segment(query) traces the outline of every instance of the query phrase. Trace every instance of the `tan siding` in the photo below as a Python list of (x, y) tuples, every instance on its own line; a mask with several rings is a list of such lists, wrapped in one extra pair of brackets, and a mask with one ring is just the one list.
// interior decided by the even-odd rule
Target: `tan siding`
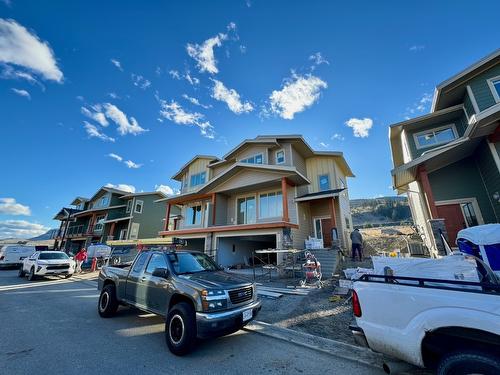
[(330, 189), (334, 189), (337, 188), (336, 163), (334, 158), (330, 157), (312, 157), (306, 159), (307, 172), (307, 176), (311, 183), (310, 187), (309, 192), (312, 193), (320, 191), (319, 188), (319, 176), (321, 175), (328, 174), (330, 181)]
[(264, 146), (254, 145), (252, 145), (245, 149), (235, 155), (236, 160), (238, 160), (238, 161), (257, 154), (263, 154), (263, 163), (267, 165), (268, 159), (268, 148)]
[(276, 181), (281, 179), (282, 174), (266, 171), (251, 171), (245, 170), (239, 172), (229, 180), (221, 184), (216, 187), (211, 191), (225, 191), (245, 187), (256, 184), (271, 181)]
[(212, 179), (228, 170), (234, 163), (228, 163), (226, 164), (222, 164), (222, 165), (211, 168), (211, 174), (210, 179)]
[(305, 160), (299, 152), (295, 150), (296, 149), (292, 147), (292, 153), (291, 151), (293, 164), (300, 173), (304, 175), (307, 175), (306, 161)]
[(289, 216), (289, 221), (292, 223), (298, 224), (298, 216), (297, 207), (294, 201), (295, 193), (295, 189), (292, 185), (287, 187), (287, 192)]
[(297, 203), (298, 213), (299, 229), (292, 229), (293, 241), (293, 246), (298, 249), (304, 249), (305, 245), (305, 241), (312, 233), (312, 222), (309, 204), (310, 203), (305, 202), (301, 203)]

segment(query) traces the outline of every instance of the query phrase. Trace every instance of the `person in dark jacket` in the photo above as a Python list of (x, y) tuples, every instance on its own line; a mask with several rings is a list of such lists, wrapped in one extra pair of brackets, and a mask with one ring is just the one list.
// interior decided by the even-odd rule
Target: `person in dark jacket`
[(358, 229), (355, 229), (350, 235), (351, 240), (352, 244), (352, 261), (355, 261), (356, 256), (356, 252), (358, 255), (361, 262), (363, 258), (362, 246), (363, 242), (363, 238), (361, 234)]

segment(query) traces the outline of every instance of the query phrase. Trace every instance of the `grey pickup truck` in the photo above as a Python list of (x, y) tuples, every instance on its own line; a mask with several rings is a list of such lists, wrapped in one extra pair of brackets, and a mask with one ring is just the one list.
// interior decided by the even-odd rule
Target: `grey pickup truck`
[(240, 329), (257, 315), (261, 307), (261, 301), (257, 299), (256, 285), (221, 270), (210, 257), (200, 252), (185, 250), (161, 250), (149, 249), (139, 251), (132, 264), (124, 268), (113, 266), (106, 266), (101, 269), (98, 281), (98, 288), (101, 292), (98, 303), (98, 312), (101, 317), (106, 318), (113, 316), (120, 305), (130, 306), (165, 317), (165, 331), (166, 341), (170, 351), (176, 355), (184, 355), (192, 350), (198, 338), (202, 339), (230, 334)]

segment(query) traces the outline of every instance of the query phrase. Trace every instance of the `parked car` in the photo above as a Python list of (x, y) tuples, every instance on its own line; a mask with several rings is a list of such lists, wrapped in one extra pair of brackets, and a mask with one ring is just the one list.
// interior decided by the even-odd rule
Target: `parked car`
[(204, 253), (192, 251), (158, 250), (152, 247), (139, 251), (131, 266), (124, 268), (106, 266), (101, 270), (98, 281), (98, 288), (101, 292), (98, 303), (98, 313), (105, 318), (113, 316), (120, 304), (132, 306), (165, 317), (165, 334), (167, 345), (171, 352), (177, 355), (184, 355), (193, 349), (196, 339), (220, 336), (232, 333), (240, 329), (255, 317), (261, 308), (261, 301), (257, 299), (256, 285), (225, 272)]
[(0, 267), (6, 267), (21, 266), (25, 258), (30, 256), (36, 251), (35, 246), (31, 246), (12, 244), (14, 245), (5, 245), (0, 247)]
[[(393, 358), (418, 366), (436, 370), (438, 375), (452, 375), (473, 374), (495, 375), (500, 374), (500, 286), (498, 278), (486, 264), (476, 258), (479, 281), (445, 280), (435, 278), (413, 277), (366, 274), (353, 283), (352, 303), (356, 322), (350, 326), (356, 340), (360, 344)], [(388, 373), (395, 373), (402, 370), (405, 365), (401, 362), (385, 361), (384, 370)]]
[(66, 253), (59, 251), (37, 251), (30, 256), (24, 259), (18, 275), (21, 277), (28, 275), (28, 280), (32, 281), (38, 276), (59, 275), (64, 276), (67, 278), (71, 277), (74, 273), (75, 269), (75, 261), (68, 257)]

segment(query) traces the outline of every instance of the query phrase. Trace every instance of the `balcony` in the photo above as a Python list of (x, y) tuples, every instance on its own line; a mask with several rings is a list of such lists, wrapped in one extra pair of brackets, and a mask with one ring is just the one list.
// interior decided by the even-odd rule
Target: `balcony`
[(85, 235), (86, 230), (86, 226), (84, 225), (78, 225), (76, 226), (69, 227), (66, 235), (68, 238), (76, 237), (80, 237)]

